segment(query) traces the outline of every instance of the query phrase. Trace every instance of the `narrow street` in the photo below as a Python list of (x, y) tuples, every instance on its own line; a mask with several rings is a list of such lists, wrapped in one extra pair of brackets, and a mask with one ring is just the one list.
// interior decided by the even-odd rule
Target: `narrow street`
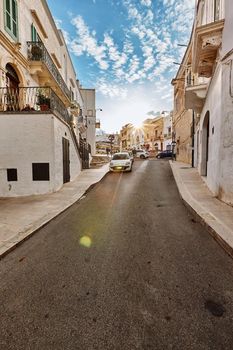
[(213, 239), (201, 224), (197, 223), (185, 207), (180, 199), (169, 164), (166, 160), (135, 161), (132, 173), (110, 173), (81, 200), (46, 226), (0, 261), (0, 349), (5, 350), (36, 350), (59, 349), (90, 350), (142, 350), (146, 349), (161, 350), (173, 349), (184, 350), (232, 349), (233, 339), (233, 261)]

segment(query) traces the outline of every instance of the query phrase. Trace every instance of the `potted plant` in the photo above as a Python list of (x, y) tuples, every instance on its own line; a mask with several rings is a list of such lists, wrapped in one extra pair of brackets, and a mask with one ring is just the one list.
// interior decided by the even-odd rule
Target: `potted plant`
[(50, 107), (50, 98), (45, 95), (41, 92), (39, 92), (38, 97), (37, 103), (40, 107), (40, 110), (43, 111), (47, 111)]
[(31, 56), (32, 60), (35, 60), (40, 61), (42, 58), (43, 53), (42, 48), (38, 43), (33, 43), (31, 49)]

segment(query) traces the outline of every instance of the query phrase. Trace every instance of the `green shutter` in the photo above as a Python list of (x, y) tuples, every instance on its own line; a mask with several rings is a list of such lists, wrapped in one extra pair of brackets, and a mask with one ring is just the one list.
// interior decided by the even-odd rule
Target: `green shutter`
[(11, 35), (14, 40), (17, 39), (18, 35), (18, 15), (17, 4), (17, 0), (4, 0), (5, 20), (5, 28), (7, 32)]
[(36, 42), (39, 41), (38, 38), (37, 30), (36, 29), (32, 23), (31, 28), (31, 38), (32, 42)]

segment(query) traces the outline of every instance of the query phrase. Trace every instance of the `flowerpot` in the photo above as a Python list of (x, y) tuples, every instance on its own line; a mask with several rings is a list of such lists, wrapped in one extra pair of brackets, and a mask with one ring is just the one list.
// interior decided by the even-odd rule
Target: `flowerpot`
[(41, 104), (40, 107), (40, 111), (45, 111), (49, 110), (49, 106), (46, 104)]

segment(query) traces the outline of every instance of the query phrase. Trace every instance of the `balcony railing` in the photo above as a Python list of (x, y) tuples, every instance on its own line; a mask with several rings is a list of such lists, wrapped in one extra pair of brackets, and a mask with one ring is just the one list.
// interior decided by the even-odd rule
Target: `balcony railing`
[(187, 67), (185, 78), (185, 87), (187, 88), (196, 86), (203, 85), (208, 83), (208, 78), (202, 77), (200, 77), (196, 74), (194, 74), (191, 67), (189, 67), (188, 69)]
[(5, 112), (16, 112), (20, 113), (23, 112), (42, 112), (49, 111), (57, 113), (62, 119), (68, 123), (71, 123), (71, 118), (64, 104), (56, 94), (50, 87), (28, 87), (10, 88), (6, 87), (4, 88), (0, 88), (0, 113)]
[(28, 50), (28, 59), (31, 61), (39, 61), (44, 63), (51, 74), (66, 96), (71, 100), (71, 93), (61, 75), (59, 71), (53, 61), (50, 55), (44, 45), (43, 42), (34, 42), (30, 41), (32, 42), (27, 42)]

